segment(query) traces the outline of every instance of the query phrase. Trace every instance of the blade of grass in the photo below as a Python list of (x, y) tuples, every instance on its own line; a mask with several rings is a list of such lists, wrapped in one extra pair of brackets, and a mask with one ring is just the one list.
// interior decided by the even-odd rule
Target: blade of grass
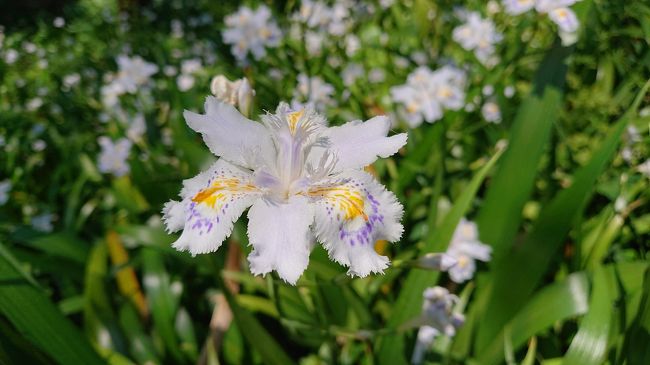
[(595, 365), (603, 363), (607, 354), (608, 338), (611, 325), (615, 298), (610, 291), (609, 278), (604, 267), (600, 266), (594, 270), (593, 289), (589, 305), (590, 309), (581, 322), (580, 327), (572, 342), (562, 363), (564, 365)]
[(534, 89), (517, 111), (509, 139), (509, 144), (491, 182), (477, 219), (481, 240), (493, 247), (493, 262), (495, 266), (512, 244), (521, 222), (522, 210), (532, 191), (540, 162), (550, 138), (552, 128), (563, 105), (563, 86), (567, 68), (565, 62), (572, 49), (558, 46), (550, 50), (538, 69), (534, 84)]
[(614, 154), (626, 126), (631, 118), (632, 111), (636, 111), (641, 100), (650, 85), (649, 80), (641, 91), (634, 104), (628, 111), (614, 126), (599, 148), (593, 155), (589, 162), (575, 173), (573, 184), (568, 188), (558, 193), (554, 198), (542, 211), (530, 234), (521, 246), (511, 252), (493, 271), (491, 277), (491, 287), (484, 313), (490, 313), (481, 319), (481, 325), (477, 334), (476, 348), (480, 354), (506, 323), (526, 302), (544, 274), (579, 214), (590, 196), (596, 181)]
[(275, 340), (257, 320), (254, 316), (244, 309), (240, 307), (232, 295), (226, 289), (224, 292), (233, 313), (236, 322), (242, 333), (251, 346), (259, 352), (266, 364), (275, 365), (290, 365), (295, 363), (285, 352), (282, 348)]
[(104, 364), (104, 360), (95, 352), (89, 343), (72, 323), (61, 314), (57, 308), (44, 294), (25, 279), (28, 275), (9, 262), (4, 255), (0, 255), (0, 311), (23, 336), (58, 362), (64, 364)]

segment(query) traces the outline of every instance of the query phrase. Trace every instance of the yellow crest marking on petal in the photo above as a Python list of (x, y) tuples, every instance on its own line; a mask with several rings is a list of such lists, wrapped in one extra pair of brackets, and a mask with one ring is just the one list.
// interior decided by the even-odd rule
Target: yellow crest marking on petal
[(221, 203), (223, 203), (230, 195), (256, 191), (257, 189), (254, 185), (243, 183), (238, 178), (217, 178), (211, 183), (209, 187), (198, 192), (192, 199), (192, 201), (198, 204), (205, 204), (212, 208), (219, 208)]
[(304, 109), (298, 111), (289, 113), (287, 116), (287, 120), (290, 131), (293, 134), (295, 134), (297, 123), (304, 113)]
[(351, 220), (361, 216), (366, 222), (369, 218), (365, 212), (365, 203), (361, 192), (346, 186), (338, 186), (336, 187), (322, 187), (309, 190), (308, 195), (315, 197), (321, 197), (329, 200), (333, 206), (338, 208), (339, 211), (345, 213), (344, 220)]

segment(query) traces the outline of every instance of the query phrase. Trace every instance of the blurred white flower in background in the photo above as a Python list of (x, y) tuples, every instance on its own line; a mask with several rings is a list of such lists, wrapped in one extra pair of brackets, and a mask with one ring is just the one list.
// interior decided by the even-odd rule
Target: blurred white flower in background
[(511, 98), (515, 95), (516, 91), (515, 87), (510, 85), (505, 87), (503, 93), (506, 98)]
[(44, 213), (39, 215), (32, 217), (30, 221), (33, 228), (39, 231), (48, 233), (53, 231), (53, 225), (52, 223), (53, 219), (53, 215), (49, 213)]
[(320, 112), (324, 112), (327, 107), (334, 105), (334, 100), (332, 97), (335, 91), (334, 87), (330, 84), (325, 82), (321, 77), (317, 76), (310, 77), (302, 73), (297, 76), (298, 84), (294, 90), (293, 97), (291, 104), (294, 109), (299, 109), (305, 106), (310, 106)]
[(462, 218), (457, 226), (446, 254), (456, 259), (457, 263), (448, 270), (451, 280), (457, 283), (461, 283), (471, 279), (476, 269), (475, 259), (485, 262), (490, 261), (491, 257), (492, 248), (480, 242), (478, 235), (478, 229), (475, 223)]
[(135, 117), (131, 119), (126, 133), (127, 137), (133, 141), (137, 141), (142, 138), (142, 137), (146, 131), (146, 122), (143, 114), (138, 112)]
[(241, 62), (245, 61), (250, 51), (256, 61), (266, 56), (266, 47), (277, 47), (281, 39), (281, 32), (275, 21), (271, 19), (272, 15), (270, 9), (264, 5), (260, 5), (255, 11), (245, 6), (240, 7), (236, 13), (226, 16), (225, 23), (227, 28), (223, 31), (222, 35), (224, 43), (231, 45), (231, 52), (236, 59)]
[(504, 0), (503, 3), (506, 13), (513, 15), (518, 15), (528, 11), (535, 7), (536, 0)]
[(60, 17), (56, 17), (53, 21), (53, 26), (57, 28), (62, 28), (64, 27), (66, 23), (64, 18)]
[(637, 166), (637, 170), (646, 176), (650, 178), (650, 159), (649, 159), (644, 162), (640, 164)]
[(511, 15), (520, 15), (530, 10), (534, 7), (537, 12), (541, 14), (548, 14), (549, 18), (558, 26), (560, 37), (563, 45), (567, 46), (577, 42), (577, 32), (580, 24), (575, 13), (569, 7), (580, 0), (504, 0), (503, 3), (507, 13)]
[(4, 58), (5, 62), (10, 65), (15, 63), (18, 60), (19, 56), (19, 52), (14, 49), (10, 48), (5, 51)]
[(401, 112), (410, 127), (417, 127), (424, 121), (432, 123), (443, 117), (444, 109), (457, 110), (464, 106), (466, 77), (462, 70), (452, 66), (444, 66), (433, 72), (428, 67), (420, 66), (407, 77), (406, 84), (391, 88), (391, 96), (394, 102), (402, 104)]
[(291, 110), (287, 104), (281, 102), (275, 113), (262, 116), (262, 124), (247, 119), (232, 106), (208, 96), (205, 106), (206, 114), (184, 113), (188, 125), (201, 134), (211, 151), (220, 158), (210, 169), (184, 182), (180, 200), (167, 203), (163, 210), (166, 227), (171, 232), (184, 230), (173, 247), (195, 254), (215, 252), (232, 230), (234, 221), (248, 208), (248, 237), (253, 249), (248, 258), (252, 274), (263, 275), (275, 270), (284, 281), (294, 285), (308, 265), (310, 252), (317, 240), (323, 244), (331, 259), (349, 268), (348, 275), (364, 277), (372, 273), (381, 273), (388, 265), (388, 259), (376, 253), (373, 246), (377, 240), (397, 241), (402, 233), (401, 217), (403, 209), (396, 197), (362, 169), (379, 158), (391, 156), (406, 143), (406, 133), (387, 137), (391, 122), (384, 116), (375, 117), (365, 122), (356, 121), (337, 127), (327, 127), (327, 120), (312, 109)]
[(424, 300), (422, 308), (422, 313), (418, 321), (423, 325), (419, 329), (415, 346), (411, 360), (413, 364), (420, 364), (424, 359), (425, 354), (431, 346), (435, 338), (440, 335), (453, 336), (456, 334), (456, 330), (464, 323), (465, 319), (462, 314), (454, 312), (454, 308), (460, 299), (455, 295), (450, 293), (446, 288), (437, 286), (425, 289), (423, 294)]
[(2, 180), (4, 181), (0, 181), (0, 206), (5, 204), (8, 201), (9, 197), (9, 192), (11, 191), (12, 185), (10, 181), (8, 180)]
[(365, 72), (364, 68), (359, 63), (349, 62), (343, 70), (342, 75), (343, 82), (345, 86), (349, 87), (354, 84), (356, 80), (364, 76)]
[(121, 138), (114, 142), (108, 137), (103, 136), (98, 138), (98, 142), (101, 148), (98, 160), (98, 169), (103, 173), (110, 173), (117, 177), (123, 176), (129, 173), (130, 167), (127, 161), (133, 143), (128, 138)]
[(490, 65), (493, 61), (495, 50), (495, 45), (501, 41), (503, 37), (501, 33), (497, 31), (495, 25), (490, 19), (482, 18), (480, 14), (476, 12), (466, 12), (465, 23), (455, 28), (452, 33), (452, 38), (466, 50), (473, 51), (478, 60), (483, 64)]
[(493, 123), (497, 123), (497, 124), (501, 122), (501, 112), (500, 108), (496, 102), (492, 101), (488, 101), (483, 104), (481, 109), (481, 113), (484, 119), (488, 122)]
[(63, 79), (63, 84), (66, 89), (69, 89), (77, 85), (81, 81), (81, 77), (79, 73), (71, 73), (73, 74), (66, 75)]
[(123, 90), (123, 93), (136, 93), (139, 86), (144, 85), (148, 83), (152, 75), (158, 72), (158, 66), (152, 63), (147, 62), (139, 56), (129, 57), (125, 55), (121, 55), (117, 57), (117, 62), (119, 69), (117, 74), (113, 81), (116, 84)]

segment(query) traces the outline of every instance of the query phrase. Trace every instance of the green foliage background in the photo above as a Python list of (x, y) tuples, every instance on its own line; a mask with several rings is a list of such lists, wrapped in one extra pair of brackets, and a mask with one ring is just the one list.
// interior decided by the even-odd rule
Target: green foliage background
[[(450, 39), (455, 1), (412, 0), (372, 14), (354, 26), (363, 45), (355, 57), (347, 57), (339, 44), (327, 49), (327, 54), (385, 71), (385, 80), (375, 84), (364, 78), (345, 92), (339, 68), (307, 53), (302, 43), (286, 40), (263, 61), (239, 67), (220, 38), (224, 16), (237, 10), (238, 2), (188, 1), (154, 1), (142, 7), (125, 1), (126, 18), (113, 1), (85, 0), (65, 7), (66, 27), (53, 28), (47, 14), (38, 18), (37, 25), (23, 28), (6, 25), (3, 50), (30, 41), (46, 52), (43, 56), (25, 53), (14, 66), (0, 62), (0, 133), (5, 142), (0, 153), (0, 180), (11, 180), (10, 200), (0, 208), (0, 364), (408, 364), (417, 330), (403, 326), (420, 313), (423, 289), (435, 285), (447, 286), (459, 295), (468, 320), (455, 338), (439, 338), (425, 361), (432, 364), (650, 364), (650, 277), (647, 254), (650, 231), (650, 180), (622, 158), (619, 152), (627, 126), (634, 125), (642, 137), (634, 146), (635, 165), (650, 158), (648, 79), (650, 75), (650, 5), (641, 1), (583, 0), (574, 7), (582, 23), (578, 44), (562, 48), (550, 21), (533, 14), (516, 18), (499, 13), (492, 16), (505, 37), (499, 48), (501, 63), (488, 71)], [(503, 116), (502, 124), (485, 124), (478, 111), (447, 112), (442, 120), (409, 131), (409, 144), (397, 155), (374, 163), (375, 174), (403, 202), (405, 234), (400, 243), (384, 248), (395, 264), (384, 275), (351, 280), (319, 245), (311, 254), (309, 267), (295, 288), (273, 276), (255, 277), (248, 272), (244, 254), (236, 255), (242, 270), (226, 270), (230, 244), (248, 253), (245, 217), (237, 223), (232, 236), (218, 253), (193, 257), (170, 248), (175, 236), (165, 234), (160, 218), (161, 204), (177, 195), (182, 180), (193, 176), (215, 159), (182, 118), (183, 109), (200, 110), (214, 74), (249, 78), (257, 92), (253, 115), (274, 109), (280, 100), (289, 100), (299, 72), (318, 75), (336, 87), (339, 106), (326, 112), (332, 125), (394, 110), (387, 95), (390, 87), (402, 83), (416, 64), (408, 55), (424, 51), (432, 68), (444, 57), (471, 66), (467, 101), (481, 94), (482, 86), (494, 85), (499, 96), (509, 84), (518, 90), (514, 98), (497, 97)], [(150, 100), (128, 95), (123, 104), (144, 109), (148, 132), (135, 146), (130, 158), (131, 174), (120, 178), (100, 174), (96, 166), (99, 135), (122, 136), (125, 128), (116, 121), (100, 122), (102, 75), (115, 71), (115, 58), (125, 47), (160, 67), (180, 64), (174, 52), (189, 56), (198, 44), (217, 58), (198, 75), (195, 88), (179, 92), (174, 78), (157, 73)], [(462, 286), (450, 282), (446, 275), (413, 267), (412, 261), (428, 252), (444, 252), (458, 222), (464, 215), (478, 222), (482, 241), (493, 247), (493, 261), (480, 267), (475, 279)], [(221, 336), (209, 322), (226, 302), (234, 318)], [(30, 226), (31, 218), (43, 211), (54, 215), (53, 232), (42, 233)], [(286, 25), (296, 2), (268, 2), (281, 25)], [(84, 75), (79, 86), (63, 89), (62, 78), (74, 70)], [(179, 18), (186, 25), (184, 38), (170, 37), (170, 20)], [(462, 2), (467, 8), (485, 12), (485, 1)], [(38, 94), (45, 103), (33, 111), (25, 105)], [(394, 68), (395, 57), (407, 57), (409, 69)], [(40, 139), (48, 145), (44, 150), (34, 149), (33, 142)], [(208, 13), (213, 21), (188, 25)], [(269, 77), (275, 68), (284, 72), (280, 81)], [(225, 289), (236, 282), (238, 291)]]

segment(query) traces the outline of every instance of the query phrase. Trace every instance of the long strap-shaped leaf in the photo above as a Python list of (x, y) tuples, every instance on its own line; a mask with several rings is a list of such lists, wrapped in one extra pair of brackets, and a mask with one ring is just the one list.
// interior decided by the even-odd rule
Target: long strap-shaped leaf
[(20, 272), (19, 268), (13, 265), (7, 257), (8, 252), (0, 245), (4, 254), (0, 255), (0, 313), (6, 317), (18, 331), (36, 346), (46, 353), (59, 363), (68, 365), (105, 364), (104, 360), (95, 352), (88, 341), (76, 327), (60, 313), (57, 308), (40, 290), (28, 282), (26, 274)]
[(615, 297), (610, 292), (610, 285), (608, 282), (608, 276), (603, 266), (598, 266), (594, 271), (592, 295), (589, 305), (589, 311), (582, 321), (579, 330), (572, 341), (568, 351), (561, 365), (598, 365), (604, 362), (607, 352), (607, 345), (610, 328), (612, 324), (612, 317)]
[[(478, 190), (486, 176), (501, 155), (503, 150), (499, 150), (476, 174), (456, 202), (450, 211), (445, 217), (443, 222), (430, 241), (426, 241), (423, 253), (434, 252), (445, 252), (456, 227), (470, 206)], [(388, 326), (394, 328), (418, 315), (422, 302), (422, 294), (424, 289), (435, 284), (438, 279), (438, 273), (422, 270), (412, 270), (407, 277), (394, 308)], [(406, 364), (407, 360), (404, 354), (404, 335), (397, 334), (384, 337), (379, 350), (378, 360), (380, 364)]]
[[(551, 284), (538, 292), (516, 315), (504, 328), (480, 356), (477, 362), (486, 365), (499, 363), (504, 360), (503, 343), (510, 343), (512, 350), (517, 351), (531, 337), (549, 328), (554, 324), (570, 318), (585, 314), (589, 309), (589, 286), (588, 277), (590, 273), (582, 271), (570, 275), (562, 281)], [(644, 261), (636, 261), (634, 262), (618, 263), (605, 266), (607, 275), (610, 277), (610, 281), (618, 280), (626, 295), (636, 293), (640, 288), (641, 284), (637, 280), (648, 268), (648, 263)]]
[(624, 130), (650, 85), (648, 81), (630, 109), (614, 126), (607, 137), (588, 163), (578, 170), (570, 187), (558, 193), (552, 201), (544, 208), (531, 232), (521, 247), (514, 250), (494, 269), (491, 282), (492, 288), (484, 313), (489, 315), (483, 315), (477, 337), (476, 349), (481, 353), (502, 328), (527, 301), (546, 271), (553, 257), (558, 251), (570, 229), (590, 196), (596, 181), (614, 154)]
[(236, 322), (243, 334), (245, 338), (253, 348), (259, 352), (262, 357), (265, 364), (274, 365), (290, 365), (295, 363), (285, 352), (282, 348), (275, 340), (257, 320), (251, 313), (239, 306), (232, 294), (226, 290), (224, 290), (227, 299), (234, 316)]

